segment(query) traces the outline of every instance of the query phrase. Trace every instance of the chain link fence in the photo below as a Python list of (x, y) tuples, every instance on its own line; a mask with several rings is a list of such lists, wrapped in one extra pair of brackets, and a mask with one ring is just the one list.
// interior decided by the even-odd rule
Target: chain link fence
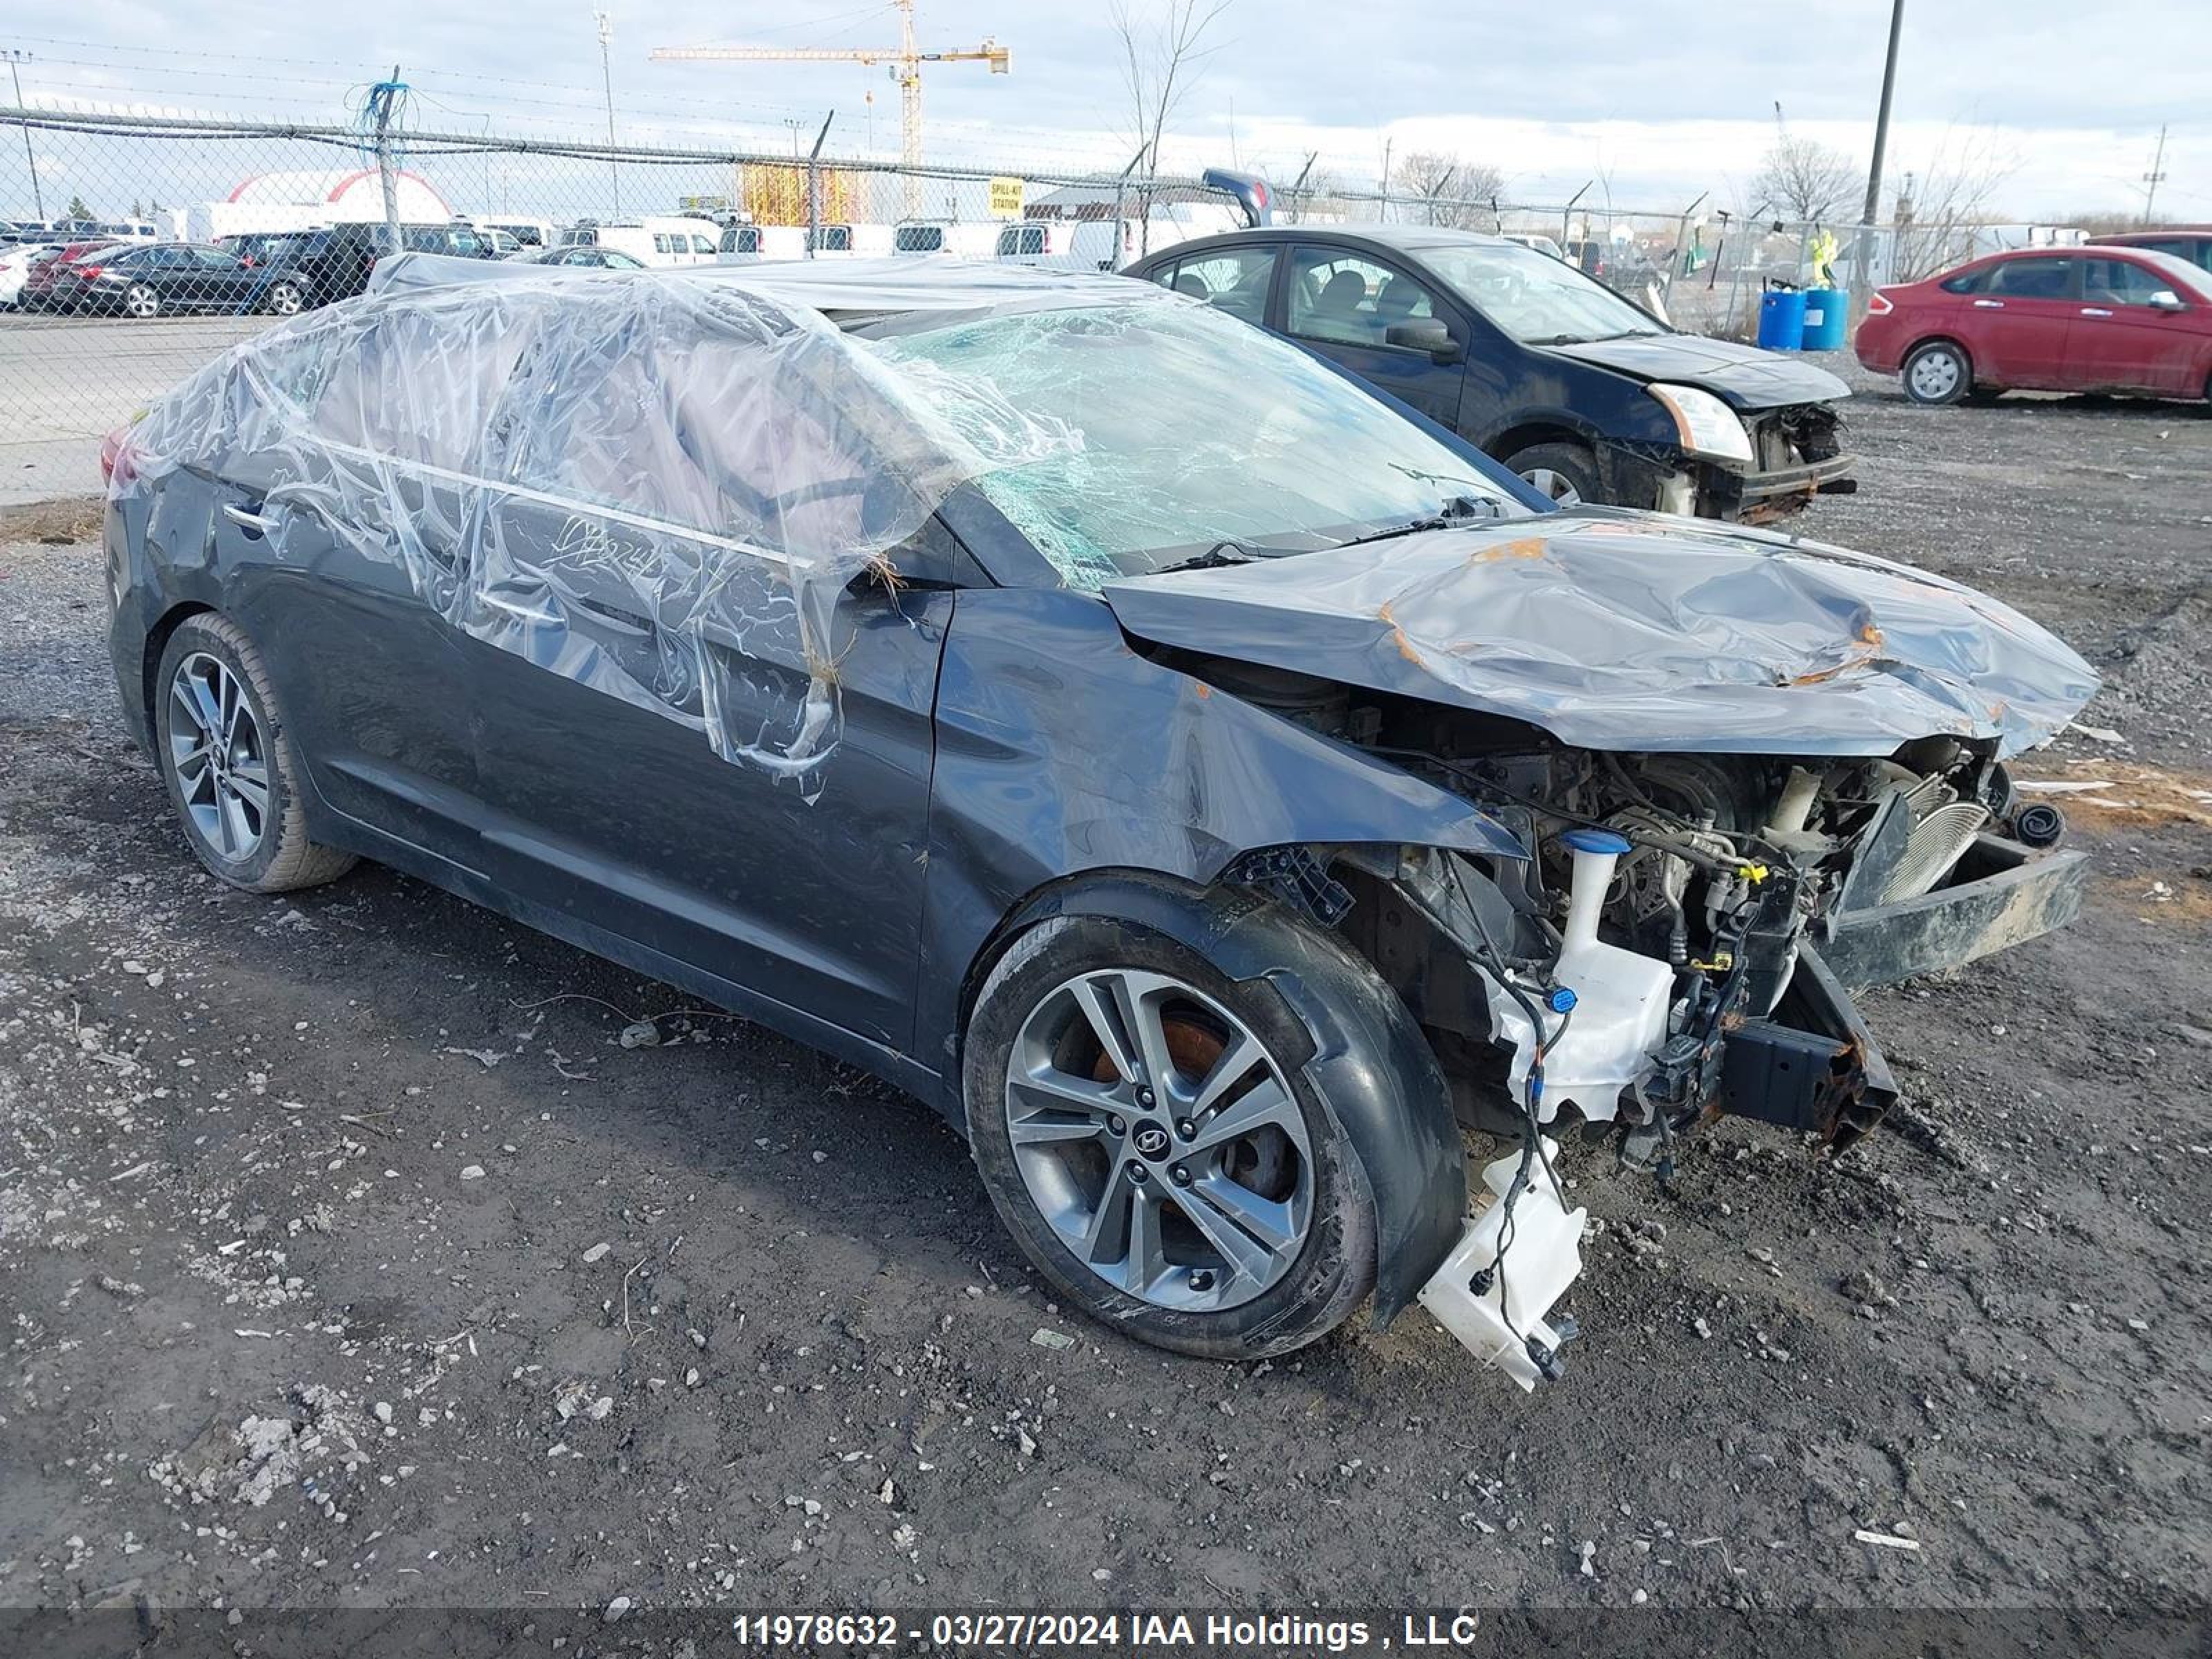
[(0, 108), (0, 447), (58, 472), (52, 488), (83, 489), (90, 478), (88, 445), (223, 349), (295, 312), (362, 291), (374, 261), (395, 247), (477, 257), (510, 257), (603, 265), (674, 266), (742, 258), (962, 257), (1109, 270), (1164, 243), (1241, 224), (1233, 199), (1193, 179), (1082, 174), (1020, 167), (903, 168), (872, 159), (524, 140), (492, 133), (408, 131)]
[[(476, 132), (284, 125), (152, 115), (89, 115), (0, 107), (0, 445), (15, 477), (0, 477), (0, 495), (82, 489), (91, 478), (91, 445), (185, 374), (289, 313), (361, 292), (374, 259), (393, 248), (605, 264), (678, 265), (733, 258), (959, 257), (1111, 270), (1169, 244), (1241, 225), (1238, 204), (1196, 179), (1003, 165), (908, 169), (884, 161), (794, 150), (790, 155), (562, 142)], [(1297, 185), (1276, 191), (1276, 218), (1291, 223), (1427, 223), (1505, 234), (1560, 257), (1686, 330), (1748, 337), (1765, 287), (1812, 283), (1816, 226), (1741, 223), (1701, 203), (1675, 210), (1502, 202)], [(1909, 263), (1914, 276), (1972, 250), (1971, 240), (1921, 227), (1877, 233), (1874, 281)], [(1854, 233), (1840, 227), (1839, 279), (1850, 281)]]

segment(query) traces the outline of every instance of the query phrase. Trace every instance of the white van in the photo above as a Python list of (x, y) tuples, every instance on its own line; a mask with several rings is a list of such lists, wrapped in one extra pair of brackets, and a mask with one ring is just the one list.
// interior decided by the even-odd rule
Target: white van
[(891, 251), (895, 255), (943, 255), (962, 258), (988, 259), (994, 257), (1000, 230), (998, 222), (960, 222), (940, 221), (909, 221), (894, 227)]
[(1138, 255), (1137, 221), (1125, 218), (1119, 220), (1024, 220), (1000, 227), (992, 256), (1000, 261), (1056, 269), (1113, 271)]
[(823, 223), (811, 235), (812, 252), (817, 258), (873, 258), (888, 256), (892, 251), (892, 227), (884, 224), (854, 222)]
[(739, 222), (723, 227), (718, 245), (720, 258), (733, 263), (759, 258), (774, 259), (797, 258), (805, 257), (805, 228), (796, 226), (766, 226)]
[(599, 246), (625, 253), (650, 266), (665, 267), (714, 262), (719, 248), (721, 228), (709, 220), (696, 217), (647, 216), (637, 220), (574, 225), (561, 233), (559, 246)]
[(480, 231), (505, 233), (524, 249), (536, 249), (555, 245), (557, 240), (556, 229), (549, 221), (514, 216), (465, 216)]

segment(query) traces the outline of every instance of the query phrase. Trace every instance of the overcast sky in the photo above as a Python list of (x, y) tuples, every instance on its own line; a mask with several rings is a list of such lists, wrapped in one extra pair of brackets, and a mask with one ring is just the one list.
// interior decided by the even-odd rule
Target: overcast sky
[[(1373, 178), (1384, 148), (1448, 149), (1501, 167), (1514, 200), (1557, 203), (1591, 179), (1620, 206), (1677, 208), (1702, 190), (1740, 208), (1781, 104), (1792, 130), (1865, 155), (1880, 79), (1887, 0), (1839, 0), (1784, 8), (1767, 0), (1580, 0), (1547, 7), (1403, 0), (1232, 0), (1173, 131), (1170, 165), (1240, 160), (1284, 174), (1315, 149), (1345, 179)], [(418, 92), (416, 123), (549, 134), (599, 129), (599, 52), (587, 2), (527, 8), (423, 0), (321, 6), (98, 0), (11, 0), (0, 44), (28, 50), (24, 89), (33, 101), (67, 98), (248, 115), (343, 119), (351, 87), (396, 61)], [(2160, 121), (2172, 122), (2160, 203), (2172, 213), (2212, 221), (2212, 0), (2143, 0), (2102, 21), (2079, 0), (1908, 0), (1890, 176), (1973, 145), (2008, 168), (1997, 204), (2022, 217), (2097, 206), (2137, 207)], [(831, 149), (865, 144), (872, 89), (875, 149), (896, 148), (897, 96), (884, 71), (846, 64), (658, 65), (645, 61), (652, 46), (709, 42), (851, 47), (896, 41), (893, 9), (841, 0), (745, 0), (738, 5), (613, 0), (615, 97), (624, 135), (788, 145), (787, 126), (839, 111)], [(1097, 0), (921, 0), (923, 47), (967, 47), (994, 33), (1016, 54), (1009, 77), (958, 64), (927, 72), (929, 153), (1041, 172), (1104, 161), (1127, 122), (1115, 37)]]

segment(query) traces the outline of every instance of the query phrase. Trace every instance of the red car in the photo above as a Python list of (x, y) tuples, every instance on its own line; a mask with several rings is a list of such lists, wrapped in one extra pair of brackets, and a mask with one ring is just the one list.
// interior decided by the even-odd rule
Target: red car
[(78, 291), (79, 284), (69, 280), (65, 268), (84, 256), (118, 245), (114, 238), (98, 238), (70, 242), (29, 266), (17, 302), (26, 311), (65, 308)]
[(1922, 404), (1944, 404), (2008, 390), (2118, 392), (2187, 399), (2212, 398), (2212, 275), (2169, 254), (2122, 246), (2019, 250), (1987, 256), (1921, 282), (1878, 289), (1854, 339), (1859, 361), (1878, 373), (1900, 372), (1906, 396)]

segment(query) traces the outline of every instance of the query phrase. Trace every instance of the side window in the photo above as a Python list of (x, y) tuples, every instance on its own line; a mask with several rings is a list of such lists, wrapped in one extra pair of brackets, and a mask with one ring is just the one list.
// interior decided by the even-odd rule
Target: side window
[(1179, 261), (1166, 261), (1156, 266), (1149, 274), (1147, 279), (1160, 286), (1176, 289), (1176, 272), (1179, 268)]
[(715, 244), (707, 237), (695, 234), (690, 237), (690, 244), (692, 251), (698, 253), (712, 253), (717, 251)]
[(1972, 295), (1984, 291), (1991, 268), (1985, 268), (1961, 272), (1942, 282), (1939, 285), (1944, 291), (1955, 295)]
[(1171, 286), (1178, 292), (1202, 301), (1240, 319), (1255, 324), (1263, 324), (1268, 293), (1279, 253), (1273, 245), (1226, 251), (1209, 256), (1186, 258), (1176, 263)]
[(1370, 259), (1336, 253), (1333, 249), (1301, 249), (1294, 255), (1290, 288), (1288, 327), (1292, 335), (1328, 343), (1366, 346), (1384, 346), (1390, 326), (1437, 315), (1433, 295), (1419, 282)]
[(653, 247), (656, 252), (665, 254), (671, 252), (670, 240), (666, 234), (656, 233), (653, 238)]
[(1990, 269), (1985, 292), (2025, 299), (2065, 300), (2071, 293), (2071, 274), (2075, 261), (2061, 256), (2008, 260)]
[(225, 270), (235, 269), (240, 262), (225, 250), (211, 247), (198, 247), (190, 250), (193, 263), (203, 269)]
[(2172, 286), (2157, 273), (2133, 263), (2118, 259), (2100, 258), (2089, 260), (2085, 267), (2083, 298), (2091, 304), (2148, 306), (2155, 294), (2173, 292)]

